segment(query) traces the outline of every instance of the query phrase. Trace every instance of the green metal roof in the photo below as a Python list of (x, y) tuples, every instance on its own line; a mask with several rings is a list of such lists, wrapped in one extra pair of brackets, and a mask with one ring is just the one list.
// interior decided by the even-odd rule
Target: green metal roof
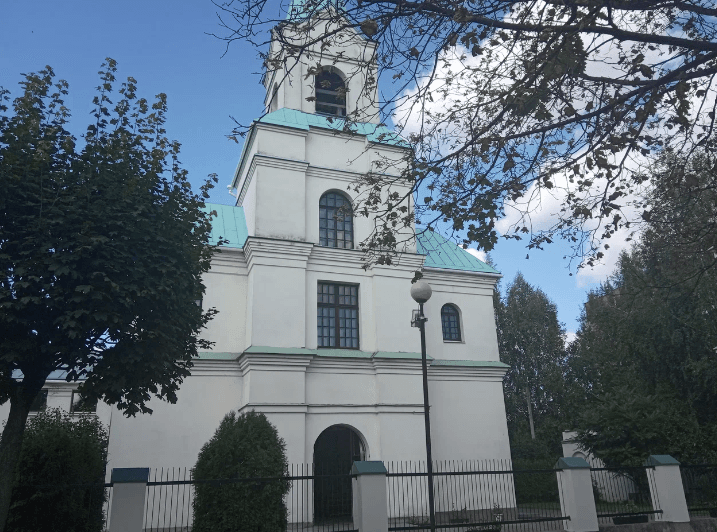
[[(310, 127), (332, 130), (338, 132), (343, 132), (346, 123), (343, 119), (308, 113), (288, 108), (283, 108), (261, 117), (257, 122), (262, 123), (294, 128), (308, 131)], [(384, 125), (379, 125), (370, 123), (356, 122), (350, 124), (350, 131), (359, 135), (366, 136), (369, 141), (380, 144), (392, 145), (406, 148), (411, 147), (407, 142)]]
[(206, 203), (204, 210), (206, 212), (216, 211), (216, 215), (212, 220), (212, 229), (209, 240), (209, 244), (216, 245), (220, 238), (230, 241), (223, 244), (223, 247), (236, 248), (242, 248), (248, 236), (248, 232), (243, 208), (236, 206)]
[(473, 256), (465, 250), (434, 231), (425, 230), (417, 235), (417, 252), (426, 256), (424, 267), (499, 274), (499, 272), (487, 264)]
[[(417, 252), (426, 256), (424, 267), (474, 272), (499, 273), (498, 271), (478, 259), (451, 241), (443, 237), (436, 232), (425, 231), (417, 235)], [(244, 211), (242, 207), (209, 203), (205, 203), (205, 212), (216, 211), (217, 215), (212, 220), (212, 230), (209, 241), (211, 245), (216, 245), (221, 237), (228, 241), (222, 246), (232, 248), (242, 248), (248, 236)]]

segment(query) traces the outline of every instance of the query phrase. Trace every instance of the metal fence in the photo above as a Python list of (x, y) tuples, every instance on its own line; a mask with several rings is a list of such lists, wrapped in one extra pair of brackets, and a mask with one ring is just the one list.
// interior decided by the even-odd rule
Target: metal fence
[(717, 465), (689, 465), (681, 464), (680, 467), (684, 491), (690, 517), (701, 516), (717, 517)]
[(654, 487), (654, 466), (642, 466), (640, 467), (601, 468), (590, 468), (598, 520), (599, 524), (622, 524), (646, 522), (653, 516), (662, 512)]
[(198, 480), (193, 478), (188, 468), (154, 469), (147, 486), (144, 530), (154, 532), (185, 532), (192, 529), (194, 518), (194, 502), (198, 495), (210, 501), (228, 496), (242, 499), (242, 494), (250, 494), (247, 498), (249, 505), (254, 495), (288, 482), (291, 487), (283, 502), (287, 512), (287, 531), (301, 530), (305, 532), (357, 532), (354, 527), (352, 513), (352, 478), (351, 474), (317, 474), (311, 464), (295, 464), (289, 467), (288, 475), (281, 477)]
[[(556, 469), (528, 470), (513, 470), (509, 460), (486, 460), (481, 461), (448, 461), (436, 462), (434, 466), (434, 494), (437, 529), (461, 532), (537, 531), (563, 528), (569, 517), (562, 514), (560, 502), (560, 486)], [(426, 464), (422, 462), (387, 462), (389, 531), (429, 530), (429, 519)]]

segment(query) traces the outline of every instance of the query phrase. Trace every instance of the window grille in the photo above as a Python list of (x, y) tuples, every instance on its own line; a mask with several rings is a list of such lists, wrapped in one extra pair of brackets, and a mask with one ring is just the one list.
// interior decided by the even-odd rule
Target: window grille
[(444, 341), (461, 341), (460, 319), (457, 307), (451, 304), (445, 304), (441, 310), (441, 316), (443, 336)]
[(339, 193), (329, 192), (321, 196), (320, 200), (319, 219), (320, 246), (349, 249), (353, 249), (353, 217), (351, 203), (346, 197)]
[(343, 80), (338, 74), (324, 70), (315, 77), (315, 83), (316, 113), (319, 114), (342, 117), (346, 116), (346, 88)]
[(318, 347), (353, 349), (359, 349), (358, 310), (358, 286), (318, 282), (317, 299), (317, 341)]

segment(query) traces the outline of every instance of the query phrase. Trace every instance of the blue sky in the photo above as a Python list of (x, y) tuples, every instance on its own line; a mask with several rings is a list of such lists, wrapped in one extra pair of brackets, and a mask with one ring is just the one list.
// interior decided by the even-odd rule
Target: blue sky
[[(209, 0), (177, 0), (170, 2), (127, 0), (111, 2), (104, 0), (66, 0), (62, 2), (46, 0), (26, 0), (19, 2), (5, 1), (0, 18), (0, 85), (11, 90), (11, 97), (19, 94), (20, 74), (39, 70), (46, 65), (52, 66), (58, 78), (69, 82), (71, 92), (65, 102), (74, 114), (69, 128), (78, 138), (89, 124), (92, 97), (98, 82), (97, 72), (106, 56), (118, 60), (118, 82), (130, 75), (137, 78), (139, 95), (149, 98), (162, 91), (168, 95), (168, 137), (182, 142), (182, 162), (194, 184), (199, 185), (208, 173), (218, 173), (220, 181), (209, 198), (212, 202), (230, 204), (233, 199), (226, 191), (239, 158), (241, 146), (226, 138), (233, 126), (232, 116), (245, 125), (261, 114), (264, 90), (259, 83), (260, 62), (256, 50), (246, 43), (233, 42), (225, 56), (225, 43), (205, 33), (220, 32), (215, 7)], [(568, 251), (567, 245), (559, 243), (546, 247), (545, 251), (527, 251), (522, 243), (500, 241), (491, 255), (504, 275), (503, 288), (520, 270), (530, 283), (541, 288), (558, 306), (559, 317), (570, 333), (577, 330), (577, 321), (588, 289), (610, 269), (590, 278), (569, 276), (568, 262), (562, 258)]]

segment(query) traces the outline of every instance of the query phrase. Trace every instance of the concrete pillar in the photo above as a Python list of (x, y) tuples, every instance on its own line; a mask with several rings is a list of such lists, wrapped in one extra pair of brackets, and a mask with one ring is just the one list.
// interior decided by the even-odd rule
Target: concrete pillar
[(388, 532), (387, 490), (386, 481), (387, 471), (382, 461), (355, 461), (351, 470), (352, 475), (356, 475), (353, 479), (353, 514), (354, 528), (361, 532)]
[(590, 466), (583, 458), (571, 457), (559, 458), (555, 468), (562, 470), (557, 473), (562, 515), (569, 516), (570, 520), (566, 521), (565, 530), (572, 532), (597, 532), (599, 529), (590, 471)]
[(145, 507), (146, 491), (149, 474), (149, 468), (113, 468), (111, 475), (111, 480), (113, 487), (109, 532), (142, 532)]
[(655, 521), (672, 522), (689, 522), (690, 520), (678, 461), (668, 455), (651, 455), (647, 460), (645, 465), (654, 467), (654, 469), (648, 469), (647, 472), (654, 510), (662, 509), (662, 514), (655, 514)]

